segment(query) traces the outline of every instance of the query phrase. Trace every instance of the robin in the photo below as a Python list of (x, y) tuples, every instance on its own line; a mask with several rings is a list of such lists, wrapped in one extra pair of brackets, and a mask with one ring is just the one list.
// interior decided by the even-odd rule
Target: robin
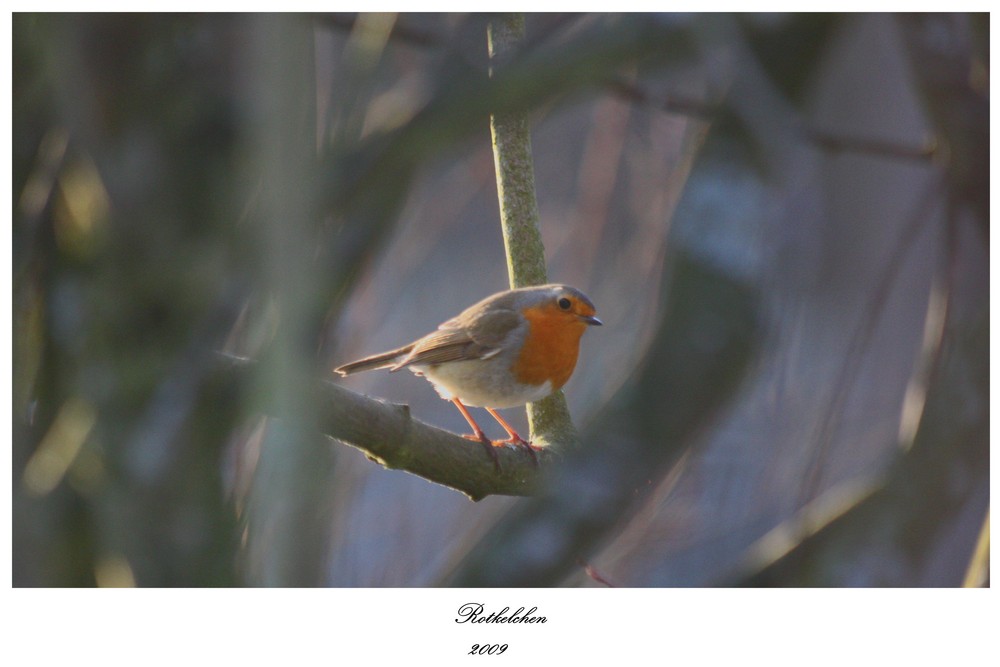
[[(392, 372), (407, 368), (430, 381), (442, 398), (453, 402), (474, 431), (463, 437), (481, 442), (499, 470), (499, 460), (494, 448), (510, 444), (526, 449), (537, 462), (534, 449), (495, 411), (539, 400), (559, 389), (567, 382), (575, 368), (581, 336), (588, 326), (602, 324), (590, 299), (572, 286), (549, 284), (499, 292), (473, 305), (432, 332), (402, 347), (354, 361), (334, 369), (341, 376), (387, 367)], [(466, 406), (484, 407), (508, 433), (508, 440), (491, 441), (471, 416)]]

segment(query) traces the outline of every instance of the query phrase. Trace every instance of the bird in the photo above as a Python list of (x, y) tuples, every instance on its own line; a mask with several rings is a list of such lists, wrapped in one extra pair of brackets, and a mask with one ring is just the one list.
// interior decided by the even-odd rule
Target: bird
[[(540, 400), (561, 388), (573, 374), (579, 354), (580, 339), (587, 327), (604, 324), (597, 318), (594, 303), (580, 290), (564, 284), (547, 284), (501, 291), (473, 304), (458, 315), (440, 324), (437, 329), (401, 347), (347, 363), (333, 370), (341, 376), (387, 367), (391, 373), (406, 368), (430, 381), (441, 397), (455, 404), (474, 432), (462, 437), (482, 443), (498, 472), (501, 468), (495, 448), (512, 444), (526, 450), (537, 465), (536, 448), (523, 439), (497, 411)], [(508, 440), (491, 441), (469, 413), (468, 406), (485, 408), (508, 434)]]

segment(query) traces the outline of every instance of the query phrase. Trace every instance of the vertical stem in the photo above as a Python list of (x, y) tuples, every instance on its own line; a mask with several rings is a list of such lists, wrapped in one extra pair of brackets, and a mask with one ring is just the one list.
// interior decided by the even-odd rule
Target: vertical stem
[[(544, 250), (539, 229), (539, 216), (535, 191), (530, 135), (526, 114), (519, 110), (505, 110), (491, 114), (491, 133), (498, 188), (502, 229), (506, 252), (510, 285), (514, 288), (547, 283)], [(524, 21), (522, 13), (501, 15), (489, 23), (488, 36), (491, 76), (515, 54), (524, 37)]]
[[(498, 190), (502, 231), (505, 246), (510, 284), (513, 288), (547, 283), (544, 249), (539, 228), (539, 216), (535, 191), (529, 127), (526, 112), (516, 109), (503, 109), (491, 114), (491, 131)], [(542, 446), (559, 446), (572, 444), (576, 439), (565, 398), (560, 390), (544, 399), (528, 405), (527, 411), (532, 443)], [(488, 40), (491, 76), (495, 76), (516, 53), (524, 38), (524, 16), (519, 13), (498, 15), (488, 24)]]

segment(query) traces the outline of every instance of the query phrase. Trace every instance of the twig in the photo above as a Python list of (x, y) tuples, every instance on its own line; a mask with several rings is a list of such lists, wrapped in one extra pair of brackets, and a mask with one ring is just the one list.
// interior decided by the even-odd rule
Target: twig
[(818, 496), (828, 453), (851, 388), (862, 365), (862, 357), (875, 331), (892, 287), (897, 280), (905, 260), (923, 225), (932, 209), (932, 205), (939, 193), (939, 188), (931, 187), (920, 197), (909, 218), (881, 273), (874, 282), (870, 297), (852, 334), (845, 352), (844, 360), (832, 385), (833, 389), (823, 417), (817, 425), (812, 459), (805, 472), (798, 494), (799, 504), (804, 505)]
[(677, 95), (667, 95), (657, 98), (635, 83), (621, 79), (612, 79), (607, 82), (608, 89), (617, 96), (630, 102), (644, 105), (659, 109), (666, 112), (686, 115), (705, 120), (709, 120), (716, 116), (720, 110), (718, 106), (698, 99)]
[[(899, 160), (930, 161), (938, 157), (941, 148), (935, 136), (931, 137), (921, 145), (909, 145), (883, 139), (858, 137), (835, 133), (817, 128), (800, 118), (795, 118), (802, 139), (826, 151), (862, 154)], [(725, 105), (675, 94), (655, 95), (633, 82), (615, 78), (607, 81), (606, 86), (611, 93), (630, 102), (643, 105), (669, 113), (679, 114), (702, 120), (711, 120), (724, 113)]]
[(803, 123), (801, 127), (802, 136), (823, 149), (833, 152), (849, 152), (905, 160), (930, 161), (938, 154), (939, 146), (936, 138), (931, 137), (921, 146), (906, 145), (886, 140), (841, 135), (819, 129)]
[(617, 587), (599, 573), (595, 568), (585, 561), (578, 558), (577, 562), (584, 570), (588, 577), (597, 582), (611, 588)]

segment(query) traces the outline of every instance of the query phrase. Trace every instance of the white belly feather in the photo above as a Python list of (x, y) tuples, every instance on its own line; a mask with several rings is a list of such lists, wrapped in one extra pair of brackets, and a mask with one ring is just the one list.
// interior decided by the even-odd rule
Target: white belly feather
[(552, 393), (551, 381), (538, 385), (519, 384), (502, 365), (491, 359), (450, 362), (436, 366), (424, 366), (414, 365), (408, 366), (412, 371), (427, 378), (435, 387), (440, 396), (446, 400), (458, 397), (466, 406), (487, 407), (499, 409), (519, 406), (545, 397)]

